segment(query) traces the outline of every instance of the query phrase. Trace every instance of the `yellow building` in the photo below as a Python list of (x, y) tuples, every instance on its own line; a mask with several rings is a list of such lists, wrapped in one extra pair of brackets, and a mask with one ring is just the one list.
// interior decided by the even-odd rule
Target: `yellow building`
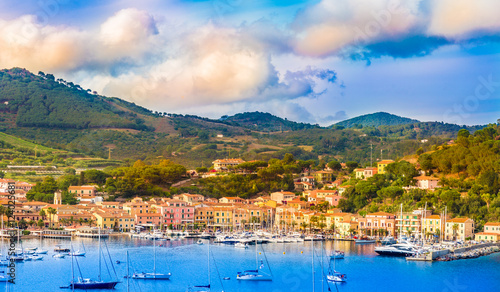
[(97, 211), (93, 213), (93, 214), (96, 219), (96, 226), (101, 228), (104, 229), (111, 229), (115, 228), (116, 222), (116, 215), (114, 214), (109, 214), (101, 211)]
[(233, 208), (215, 207), (213, 213), (214, 213), (214, 217), (213, 226), (220, 227), (227, 227), (232, 226), (233, 218)]
[(496, 242), (500, 240), (500, 234), (496, 233), (480, 232), (475, 234), (475, 241), (481, 241)]
[(394, 163), (394, 161), (392, 160), (383, 160), (379, 162), (377, 162), (377, 173), (380, 174), (385, 174), (385, 169), (388, 164)]
[(116, 227), (117, 228), (121, 231), (125, 232), (129, 232), (129, 231), (134, 229), (135, 227), (135, 217), (131, 215), (129, 215), (125, 213), (120, 215), (115, 219), (115, 223)]
[(329, 171), (318, 171), (313, 173), (314, 178), (316, 182), (324, 184), (325, 183), (334, 181), (333, 180), (333, 172)]
[(443, 233), (444, 229), (443, 222), (440, 217), (439, 215), (432, 215), (427, 217), (423, 218), (422, 226), (424, 234), (425, 237), (428, 238), (432, 237), (434, 235), (438, 235), (438, 236)]

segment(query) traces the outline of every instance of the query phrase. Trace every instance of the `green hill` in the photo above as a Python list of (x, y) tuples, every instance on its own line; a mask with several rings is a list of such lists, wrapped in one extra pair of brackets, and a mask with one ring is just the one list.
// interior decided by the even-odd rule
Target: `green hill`
[(13, 126), (61, 129), (117, 128), (123, 128), (141, 130), (152, 130), (152, 128), (144, 124), (144, 120), (139, 117), (133, 104), (120, 101), (120, 105), (116, 104), (116, 99), (104, 97), (91, 92), (91, 90), (85, 90), (78, 85), (61, 79), (57, 79), (51, 74), (40, 72), (37, 76), (24, 69), (18, 68), (0, 71), (0, 127), (5, 129)]
[(419, 121), (413, 119), (402, 117), (384, 112), (376, 112), (378, 113), (369, 114), (360, 116), (339, 122), (334, 125), (341, 126), (348, 128), (361, 126), (365, 127), (368, 126), (372, 127), (376, 127), (384, 125), (387, 126), (396, 125), (400, 125), (418, 123)]
[(257, 112), (246, 112), (244, 113), (239, 113), (232, 116), (222, 116), (219, 120), (227, 124), (245, 128), (257, 131), (271, 132), (280, 131), (290, 131), (317, 128), (321, 128), (317, 125), (313, 125), (306, 123), (300, 123), (281, 118), (273, 115), (269, 113)]

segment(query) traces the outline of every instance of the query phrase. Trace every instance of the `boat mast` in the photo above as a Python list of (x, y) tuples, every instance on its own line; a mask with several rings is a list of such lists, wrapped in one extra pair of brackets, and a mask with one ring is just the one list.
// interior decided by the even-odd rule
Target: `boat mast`
[(313, 288), (313, 292), (315, 291), (315, 279), (314, 262), (314, 239), (311, 240), (312, 254), (312, 280)]
[(153, 236), (154, 252), (154, 266), (153, 273), (155, 279), (156, 277), (156, 246), (155, 241), (156, 235)]
[(71, 283), (72, 289), (73, 292), (74, 290), (74, 264), (73, 260), (74, 260), (73, 258), (75, 257), (71, 256), (71, 263), (72, 279)]
[(101, 279), (101, 229), (100, 226), (98, 230), (99, 232), (98, 236), (99, 240), (99, 246), (98, 250), (99, 254), (99, 267), (98, 280), (100, 283)]
[(256, 262), (256, 270), (259, 270), (258, 259), (258, 254), (257, 250), (258, 244), (257, 239), (255, 239), (255, 243), (256, 249), (255, 247)]
[(404, 220), (403, 222), (403, 203), (401, 203), (400, 210), (400, 219), (401, 217), (400, 226), (400, 236), (399, 234), (400, 239), (402, 238), (402, 234), (403, 224)]
[(130, 276), (129, 269), (129, 254), (127, 249), (126, 253), (127, 257), (127, 292), (129, 292), (129, 280)]
[(209, 287), (209, 291), (211, 288), (211, 277), (210, 260), (210, 237), (208, 240), (208, 277)]

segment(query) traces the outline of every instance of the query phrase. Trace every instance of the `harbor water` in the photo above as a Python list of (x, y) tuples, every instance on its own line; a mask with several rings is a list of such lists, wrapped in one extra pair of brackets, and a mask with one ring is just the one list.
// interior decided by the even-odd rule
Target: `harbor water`
[[(211, 291), (260, 291), (281, 292), (304, 291), (438, 291), (446, 292), (469, 291), (500, 291), (500, 252), (475, 259), (460, 260), (449, 262), (408, 262), (403, 258), (378, 256), (373, 250), (374, 244), (357, 245), (353, 242), (337, 241), (336, 249), (345, 251), (345, 259), (330, 261), (329, 256), (333, 247), (332, 241), (314, 242), (307, 241), (299, 243), (271, 243), (258, 246), (256, 258), (255, 244), (246, 249), (238, 249), (231, 245), (210, 244)], [(86, 257), (75, 257), (73, 263), (75, 278), (79, 277), (97, 279), (99, 270), (98, 239), (50, 240), (27, 239), (22, 244), (24, 248), (41, 246), (49, 252), (42, 261), (30, 261), (16, 264), (15, 273), (15, 284), (0, 283), (0, 291), (72, 291), (59, 286), (69, 286), (72, 275), (72, 259), (68, 256), (62, 259), (52, 257), (56, 245), (86, 251)], [(187, 291), (191, 285), (208, 285), (208, 241), (203, 239), (204, 245), (196, 244), (196, 240), (186, 239), (175, 241), (156, 241), (156, 273), (172, 273), (171, 280), (129, 280), (129, 291)], [(127, 267), (126, 252), (129, 252), (129, 272), (153, 272), (153, 240), (135, 239), (125, 236), (106, 239), (102, 245), (104, 257), (101, 262), (102, 280), (115, 279), (115, 273), (120, 282), (113, 291), (127, 291)], [(237, 272), (256, 268), (263, 264), (264, 273), (272, 274), (274, 280), (261, 282), (241, 281), (236, 279)], [(339, 284), (327, 283), (324, 276), (334, 264), (336, 270), (347, 275), (347, 282)], [(106, 245), (113, 263), (109, 261)]]

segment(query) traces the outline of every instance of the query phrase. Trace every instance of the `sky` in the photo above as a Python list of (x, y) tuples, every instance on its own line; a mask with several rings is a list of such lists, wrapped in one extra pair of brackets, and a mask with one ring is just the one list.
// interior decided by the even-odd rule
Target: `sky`
[(94, 0), (1, 0), (0, 5), (0, 68), (23, 67), (35, 73), (42, 71), (73, 82), (107, 96), (116, 96), (155, 111), (170, 113), (191, 114), (212, 118), (244, 112), (262, 111), (295, 121), (326, 125), (357, 116), (382, 111), (425, 121), (438, 121), (466, 125), (494, 123), (500, 116), (500, 0), (321, 0), (313, 1), (291, 0), (276, 1), (254, 0), (147, 0), (143, 1), (123, 0), (98, 1)]

